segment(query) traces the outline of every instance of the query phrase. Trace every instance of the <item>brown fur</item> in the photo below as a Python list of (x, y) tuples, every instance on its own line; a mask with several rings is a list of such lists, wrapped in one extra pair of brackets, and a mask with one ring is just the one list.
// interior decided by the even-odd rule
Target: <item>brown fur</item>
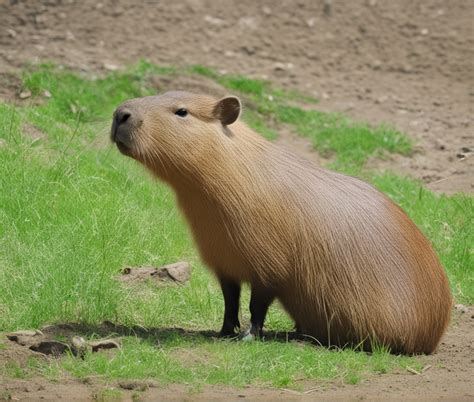
[[(406, 353), (430, 353), (435, 350), (449, 322), (452, 299), (445, 273), (429, 242), (404, 212), (387, 197), (368, 184), (357, 179), (320, 168), (265, 140), (239, 121), (227, 126), (222, 124), (221, 103), (210, 97), (180, 92), (172, 92), (159, 96), (132, 100), (121, 106), (131, 109), (140, 121), (131, 132), (132, 142), (128, 154), (141, 162), (174, 189), (180, 207), (188, 221), (203, 260), (214, 272), (239, 282), (250, 282), (254, 288), (271, 289), (294, 320), (301, 332), (312, 336), (322, 343), (336, 345), (361, 344), (368, 348), (373, 341), (390, 347), (392, 351)], [(191, 114), (185, 119), (176, 118), (173, 111), (185, 106)]]

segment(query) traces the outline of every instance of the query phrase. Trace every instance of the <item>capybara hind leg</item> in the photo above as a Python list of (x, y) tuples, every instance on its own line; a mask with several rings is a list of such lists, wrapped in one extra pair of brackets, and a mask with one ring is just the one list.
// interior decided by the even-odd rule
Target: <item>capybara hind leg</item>
[(238, 317), (241, 286), (238, 282), (236, 282), (220, 276), (219, 280), (224, 298), (225, 308), (224, 318), (222, 328), (219, 334), (220, 337), (229, 337), (236, 336), (240, 328), (240, 323)]
[(243, 336), (243, 340), (250, 340), (263, 337), (263, 327), (267, 312), (269, 307), (275, 298), (275, 293), (267, 289), (257, 286), (252, 286), (251, 295), (250, 305), (251, 319), (251, 326), (249, 330), (247, 330)]

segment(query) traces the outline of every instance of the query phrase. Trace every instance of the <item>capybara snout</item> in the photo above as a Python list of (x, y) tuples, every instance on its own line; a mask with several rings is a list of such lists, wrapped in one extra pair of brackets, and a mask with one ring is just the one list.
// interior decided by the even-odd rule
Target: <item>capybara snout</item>
[(294, 320), (298, 330), (323, 344), (336, 345), (360, 345), (369, 350), (374, 342), (400, 353), (431, 353), (435, 350), (449, 322), (452, 299), (447, 277), (430, 243), (400, 207), (372, 186), (356, 178), (321, 168), (264, 139), (238, 120), (241, 107), (240, 100), (231, 96), (220, 99), (183, 92), (170, 92), (159, 96), (132, 100), (119, 107), (114, 117), (112, 136), (121, 151), (139, 161), (174, 190), (178, 204), (189, 225), (202, 259), (217, 276), (224, 296), (225, 310), (221, 336), (234, 336), (239, 327), (239, 308), (241, 283), (249, 283), (251, 288), (249, 336), (260, 336), (268, 308), (276, 298)]
[(134, 132), (140, 127), (143, 122), (140, 111), (130, 101), (116, 108), (113, 116), (111, 132), (111, 139), (122, 153), (128, 156), (132, 156), (135, 147), (134, 140)]

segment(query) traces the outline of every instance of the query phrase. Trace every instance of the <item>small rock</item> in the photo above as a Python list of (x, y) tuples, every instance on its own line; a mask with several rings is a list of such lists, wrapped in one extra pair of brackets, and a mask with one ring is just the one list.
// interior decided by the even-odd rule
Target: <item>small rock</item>
[(413, 71), (413, 67), (411, 65), (407, 64), (402, 64), (398, 69), (399, 72), (404, 73), (412, 73)]
[(375, 100), (375, 103), (380, 104), (386, 102), (388, 100), (388, 96), (387, 95), (383, 95), (379, 97)]
[(266, 15), (267, 15), (267, 16), (271, 14), (271, 9), (269, 7), (265, 6), (262, 8), (262, 12)]
[(204, 18), (205, 21), (210, 24), (216, 26), (221, 26), (225, 24), (225, 20), (219, 18), (213, 17), (209, 15), (206, 15)]
[(462, 313), (467, 313), (469, 311), (468, 307), (464, 306), (466, 305), (460, 304), (456, 304), (454, 307), (456, 310), (461, 312)]
[(27, 90), (23, 90), (25, 91), (21, 91), (19, 95), (20, 99), (26, 99), (30, 97), (31, 97), (32, 94), (31, 91)]
[(379, 70), (381, 68), (382, 64), (383, 63), (379, 60), (375, 60), (371, 63), (371, 67), (375, 70)]
[(74, 34), (70, 31), (68, 30), (66, 33), (66, 40), (74, 40), (75, 38)]
[(284, 63), (278, 62), (276, 64), (275, 62), (273, 69), (276, 71), (285, 71), (285, 67)]
[(103, 66), (106, 70), (111, 71), (116, 71), (120, 68), (117, 65), (109, 63), (104, 63)]
[(429, 34), (429, 30), (425, 28), (426, 29), (423, 29), (420, 31), (421, 35), (425, 36)]
[(161, 279), (165, 279), (165, 280), (169, 278), (176, 282), (183, 283), (187, 282), (190, 278), (190, 267), (189, 263), (185, 262), (179, 262), (174, 264), (170, 264), (163, 267), (158, 271), (158, 275)]
[(52, 95), (48, 90), (44, 90), (43, 92), (43, 96), (46, 98), (51, 98), (52, 96)]
[(245, 45), (241, 47), (242, 52), (243, 52), (248, 55), (253, 55), (257, 52), (256, 51), (255, 47), (250, 46), (246, 45)]
[(89, 342), (89, 346), (92, 348), (92, 352), (97, 352), (103, 349), (107, 349), (120, 348), (120, 344), (117, 341), (113, 340), (99, 340), (101, 341)]
[(306, 19), (306, 23), (309, 28), (311, 28), (315, 26), (316, 22), (316, 18), (311, 18), (307, 20)]
[(258, 26), (258, 24), (255, 18), (253, 17), (241, 17), (243, 18), (239, 18), (238, 23), (241, 28), (246, 29), (255, 30)]
[(12, 29), (6, 29), (6, 30), (8, 34), (11, 38), (15, 38), (17, 35), (16, 31)]
[(273, 67), (274, 71), (276, 71), (283, 72), (294, 68), (294, 67), (293, 63), (287, 62), (289, 63), (276, 62)]
[(87, 350), (87, 346), (88, 346), (86, 342), (82, 337), (78, 336), (74, 336), (71, 341), (71, 349), (74, 355), (82, 357), (84, 356)]

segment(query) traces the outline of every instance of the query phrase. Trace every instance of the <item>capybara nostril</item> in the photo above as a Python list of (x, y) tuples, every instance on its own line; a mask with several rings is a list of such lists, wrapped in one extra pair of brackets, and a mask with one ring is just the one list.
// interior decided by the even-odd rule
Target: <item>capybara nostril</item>
[(121, 106), (114, 112), (111, 134), (111, 139), (116, 144), (120, 151), (126, 155), (131, 155), (133, 147), (133, 133), (135, 129), (141, 125), (142, 121), (138, 112), (134, 110), (132, 111), (129, 107)]
[(118, 126), (127, 122), (131, 116), (131, 113), (126, 109), (118, 109), (115, 114), (115, 121), (117, 125)]

